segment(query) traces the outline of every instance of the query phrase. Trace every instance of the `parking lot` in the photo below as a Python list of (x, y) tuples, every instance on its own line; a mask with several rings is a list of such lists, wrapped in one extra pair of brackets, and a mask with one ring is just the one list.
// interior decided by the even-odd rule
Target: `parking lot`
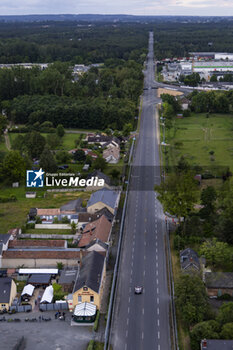
[[(65, 321), (57, 319), (55, 319), (55, 312), (31, 312), (29, 313), (18, 313), (11, 315), (0, 315), (0, 320), (5, 316), (5, 320), (18, 318), (22, 321), (18, 322), (12, 322), (2, 321), (0, 322), (1, 336), (1, 344), (0, 346), (1, 350), (12, 350), (24, 335), (26, 342), (25, 346), (21, 347), (19, 350), (71, 350), (85, 350), (89, 341), (94, 337), (92, 327), (86, 326), (70, 326), (71, 318), (71, 313), (67, 312)], [(41, 323), (39, 320), (39, 316), (46, 318), (51, 318), (51, 321), (46, 322), (41, 320)], [(39, 321), (34, 322), (25, 322), (25, 317), (30, 319), (35, 318)]]

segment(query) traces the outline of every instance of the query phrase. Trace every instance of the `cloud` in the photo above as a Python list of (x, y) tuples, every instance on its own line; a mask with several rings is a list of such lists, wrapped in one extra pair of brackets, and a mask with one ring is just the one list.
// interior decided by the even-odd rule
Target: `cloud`
[(147, 15), (233, 15), (233, 4), (231, 0), (221, 0), (221, 8), (219, 0), (160, 0), (81, 0), (0, 0), (0, 14), (4, 15), (41, 14), (79, 14), (86, 13), (107, 14), (124, 14)]

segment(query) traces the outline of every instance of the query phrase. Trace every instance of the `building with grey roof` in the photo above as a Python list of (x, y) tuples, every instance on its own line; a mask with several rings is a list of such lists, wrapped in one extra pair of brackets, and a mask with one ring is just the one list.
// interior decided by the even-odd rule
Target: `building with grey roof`
[(90, 198), (87, 205), (87, 211), (91, 213), (94, 213), (106, 207), (111, 213), (115, 215), (118, 205), (120, 196), (120, 192), (114, 191), (104, 188), (93, 193)]
[(180, 252), (180, 260), (181, 268), (184, 272), (188, 272), (199, 271), (200, 269), (200, 262), (198, 256), (198, 255), (193, 249), (187, 248)]
[(95, 252), (97, 251), (92, 251), (87, 255), (83, 258), (82, 263), (79, 274), (76, 280), (73, 291), (73, 307), (79, 304), (84, 302), (88, 302), (92, 303), (97, 306), (98, 310), (100, 308), (104, 285), (105, 283), (106, 269), (105, 256), (100, 253)]
[(224, 294), (228, 294), (232, 296), (233, 296), (233, 272), (206, 272), (205, 275), (205, 283), (207, 291), (207, 294), (211, 297), (216, 297), (220, 296)]
[(0, 310), (6, 309), (8, 310), (11, 305), (11, 304), (17, 293), (16, 289), (16, 285), (13, 279), (9, 277), (1, 277), (0, 280)]
[(233, 350), (233, 340), (227, 340), (205, 339), (201, 341), (201, 350)]

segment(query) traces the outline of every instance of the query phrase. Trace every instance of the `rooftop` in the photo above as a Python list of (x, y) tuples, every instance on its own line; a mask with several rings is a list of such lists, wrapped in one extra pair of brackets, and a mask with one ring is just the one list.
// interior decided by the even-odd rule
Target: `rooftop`
[(93, 193), (90, 198), (88, 202), (87, 207), (89, 207), (99, 202), (101, 202), (105, 204), (114, 209), (116, 208), (118, 199), (119, 197), (119, 193), (115, 191), (114, 191), (104, 188)]
[(0, 234), (0, 243), (6, 244), (10, 238), (12, 236), (9, 234)]
[(0, 280), (0, 303), (8, 303), (10, 299), (11, 286), (12, 280), (11, 278), (7, 277), (1, 277)]
[(233, 272), (206, 272), (205, 277), (205, 283), (207, 288), (226, 288), (233, 289)]
[(84, 247), (88, 245), (92, 240), (96, 239), (96, 238), (101, 240), (104, 242), (108, 242), (109, 236), (111, 229), (112, 224), (111, 224), (105, 216), (106, 215), (102, 215), (99, 219), (90, 223), (86, 224), (85, 228), (84, 229), (80, 240), (78, 244), (79, 247)]
[(98, 293), (99, 291), (104, 264), (105, 258), (104, 256), (94, 251), (88, 254), (84, 259), (83, 257), (82, 265), (80, 269), (80, 272), (75, 284), (74, 288), (73, 293), (77, 291), (84, 286), (86, 286), (94, 291)]
[(60, 211), (72, 211), (76, 212), (80, 211), (81, 208), (82, 210), (82, 198), (77, 198), (77, 199), (70, 201), (64, 205), (62, 207), (61, 205)]
[(78, 269), (65, 269), (67, 270), (62, 270), (61, 273), (59, 280), (59, 284), (69, 284), (75, 282), (78, 271)]

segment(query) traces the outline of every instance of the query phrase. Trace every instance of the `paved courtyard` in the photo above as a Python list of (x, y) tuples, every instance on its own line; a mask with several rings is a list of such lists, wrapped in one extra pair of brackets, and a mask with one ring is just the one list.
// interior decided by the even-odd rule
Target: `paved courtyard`
[[(5, 319), (14, 318), (20, 318), (22, 322), (0, 322), (1, 338), (0, 350), (12, 350), (24, 335), (26, 341), (25, 345), (18, 350), (86, 350), (87, 345), (90, 340), (95, 338), (92, 327), (86, 326), (70, 326), (71, 317), (71, 313), (66, 312), (66, 321), (55, 319), (55, 312), (33, 312), (29, 313), (19, 313), (12, 315), (5, 315)], [(50, 317), (53, 319), (47, 322), (43, 321), (39, 322), (24, 322), (25, 317), (31, 318), (35, 317), (39, 320), (39, 316)], [(4, 315), (0, 315), (1, 320)]]

